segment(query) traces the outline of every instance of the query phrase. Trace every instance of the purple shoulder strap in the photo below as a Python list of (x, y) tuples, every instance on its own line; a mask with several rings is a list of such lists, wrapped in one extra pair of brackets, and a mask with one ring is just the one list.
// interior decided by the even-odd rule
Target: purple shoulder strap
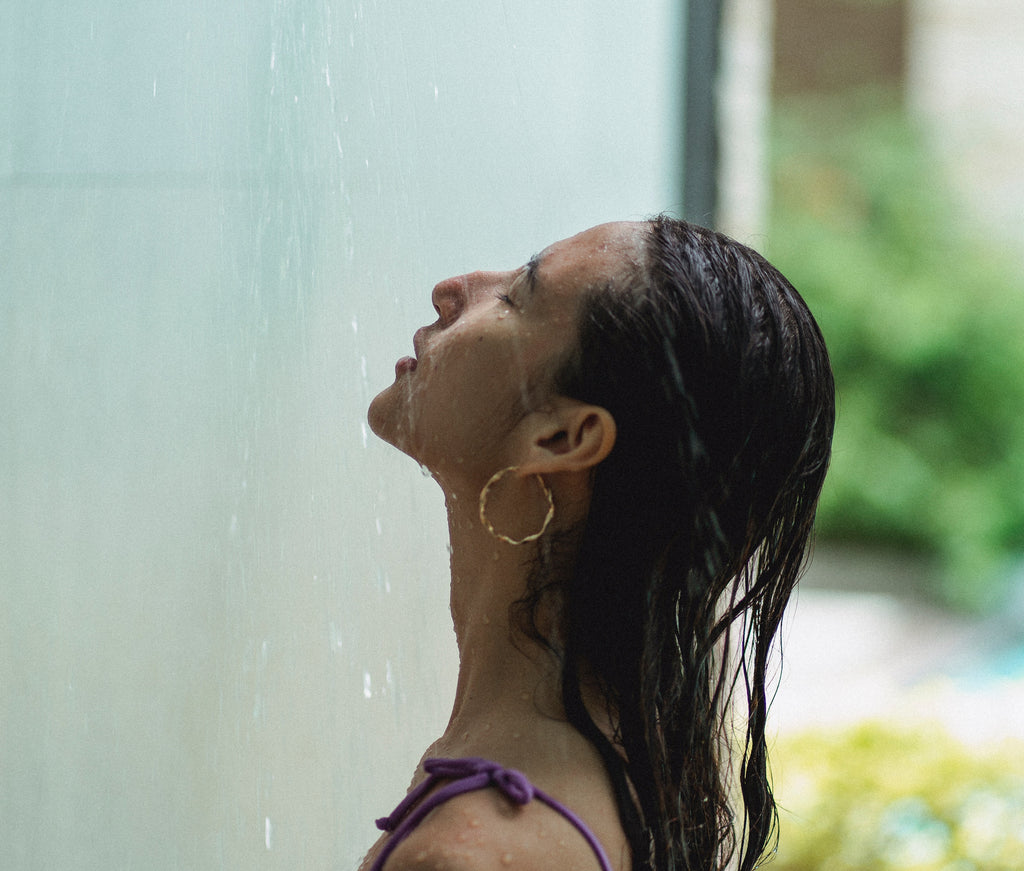
[[(381, 871), (391, 853), (431, 810), (460, 794), (490, 787), (498, 788), (511, 802), (523, 806), (535, 798), (553, 809), (564, 817), (578, 830), (597, 856), (602, 871), (612, 871), (611, 865), (600, 843), (582, 820), (569, 809), (530, 783), (520, 771), (504, 768), (496, 763), (481, 758), (429, 759), (423, 763), (428, 777), (407, 795), (391, 815), (377, 820), (376, 824), (378, 828), (391, 834), (369, 871)], [(441, 779), (450, 781), (425, 798), (423, 798)]]

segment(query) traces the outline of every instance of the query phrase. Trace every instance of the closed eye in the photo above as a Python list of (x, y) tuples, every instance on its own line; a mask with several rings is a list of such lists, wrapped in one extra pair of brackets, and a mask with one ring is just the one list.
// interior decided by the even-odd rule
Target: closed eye
[(502, 302), (511, 307), (515, 307), (514, 303), (510, 296), (506, 293), (497, 293), (495, 295), (498, 300)]

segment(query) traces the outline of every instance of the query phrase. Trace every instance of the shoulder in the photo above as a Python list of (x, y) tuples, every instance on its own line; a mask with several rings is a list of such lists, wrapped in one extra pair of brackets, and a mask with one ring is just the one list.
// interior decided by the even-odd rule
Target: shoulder
[(485, 789), (460, 795), (435, 808), (423, 821), (392, 853), (385, 865), (385, 871), (549, 871), (595, 871), (599, 866), (596, 856), (580, 834), (562, 817), (536, 800), (523, 806), (514, 805), (495, 790)]

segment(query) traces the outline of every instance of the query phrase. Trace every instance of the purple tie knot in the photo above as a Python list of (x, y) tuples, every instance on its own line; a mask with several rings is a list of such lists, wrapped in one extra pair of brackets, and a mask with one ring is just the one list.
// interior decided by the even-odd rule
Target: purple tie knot
[(491, 780), (510, 800), (519, 805), (524, 805), (528, 803), (534, 798), (535, 790), (533, 786), (521, 772), (513, 769), (499, 768), (491, 773)]

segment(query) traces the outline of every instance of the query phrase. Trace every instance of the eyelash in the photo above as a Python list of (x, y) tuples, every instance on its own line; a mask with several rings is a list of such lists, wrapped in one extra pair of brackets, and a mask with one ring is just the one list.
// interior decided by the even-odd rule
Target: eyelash
[(509, 295), (504, 293), (499, 293), (495, 295), (498, 300), (506, 304), (511, 307), (515, 307), (513, 301)]

